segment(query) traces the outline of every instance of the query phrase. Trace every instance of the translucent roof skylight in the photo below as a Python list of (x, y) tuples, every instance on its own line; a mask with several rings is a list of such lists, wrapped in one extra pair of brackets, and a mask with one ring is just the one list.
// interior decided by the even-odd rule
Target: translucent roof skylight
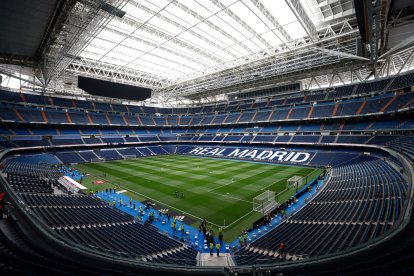
[[(174, 1), (162, 0), (153, 1), (139, 0), (131, 0), (122, 8), (126, 13), (123, 18), (113, 17), (103, 30), (94, 37), (84, 49), (80, 57), (89, 60), (103, 62), (115, 65), (119, 68), (131, 69), (152, 74), (170, 80), (186, 76), (233, 61), (294, 40), (303, 38), (307, 36), (307, 32), (291, 5), (285, 0), (178, 0)], [(315, 0), (299, 0), (301, 4), (316, 27), (324, 20), (320, 4)], [(336, 10), (332, 5), (324, 8)]]

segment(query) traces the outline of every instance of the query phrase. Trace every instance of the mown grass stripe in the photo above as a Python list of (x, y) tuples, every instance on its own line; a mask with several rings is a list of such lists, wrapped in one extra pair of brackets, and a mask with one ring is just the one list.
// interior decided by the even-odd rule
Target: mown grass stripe
[[(238, 220), (225, 231), (225, 240), (231, 240), (236, 236), (226, 236), (227, 235), (237, 235), (240, 230), (250, 225), (254, 220), (259, 218), (260, 214), (254, 212), (248, 215), (252, 210), (252, 198), (266, 189), (282, 192), (286, 187), (286, 180), (294, 175), (310, 175), (309, 180), (319, 172), (311, 168), (280, 166), (269, 164), (250, 162), (240, 162), (232, 160), (208, 158), (199, 158), (190, 156), (174, 155), (164, 155), (125, 160), (80, 165), (79, 168), (83, 171), (87, 171), (96, 175), (82, 184), (94, 190), (99, 187), (92, 184), (92, 179), (106, 175), (106, 180), (113, 184), (120, 184), (127, 189), (142, 194), (137, 199), (142, 200), (147, 196), (165, 204), (191, 214), (195, 217), (205, 218), (215, 224), (222, 225), (226, 220), (226, 226)], [(184, 192), (184, 199), (174, 198), (175, 189)], [(286, 191), (279, 197), (286, 198), (295, 191)], [(109, 187), (105, 185), (101, 187)]]

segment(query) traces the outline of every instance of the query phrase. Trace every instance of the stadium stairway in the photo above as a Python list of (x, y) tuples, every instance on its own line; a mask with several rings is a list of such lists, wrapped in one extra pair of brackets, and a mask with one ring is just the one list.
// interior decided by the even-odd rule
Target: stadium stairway
[(216, 254), (216, 250), (214, 250), (214, 253), (212, 257), (209, 253), (200, 253), (197, 258), (198, 262), (198, 266), (205, 266), (226, 267), (230, 267), (235, 265), (234, 261), (232, 257), (229, 253), (220, 253), (218, 257)]
[[(104, 201), (109, 201), (111, 202), (115, 200), (117, 202), (116, 207), (120, 210), (126, 213), (131, 215), (136, 218), (139, 214), (140, 206), (144, 211), (144, 215), (139, 218), (143, 222), (148, 220), (150, 212), (153, 211), (156, 219), (152, 224), (154, 227), (158, 228), (160, 232), (166, 233), (174, 239), (184, 238), (185, 242), (188, 246), (192, 247), (202, 252), (208, 252), (207, 248), (204, 245), (204, 240), (203, 238), (196, 228), (188, 225), (179, 220), (180, 219), (178, 216), (177, 223), (177, 230), (175, 233), (169, 224), (173, 221), (168, 221), (164, 215), (156, 209), (151, 208), (150, 210), (146, 211), (145, 210), (146, 205), (140, 202), (132, 200), (132, 204), (136, 203), (135, 204), (136, 208), (131, 207), (129, 206), (119, 205), (120, 200), (121, 200), (129, 205), (130, 199), (129, 197), (118, 191), (116, 194), (107, 194), (103, 191), (95, 195), (99, 198)], [(178, 232), (179, 226), (183, 223), (186, 234), (185, 236)], [(220, 252), (226, 253), (226, 243), (223, 243)], [(165, 208), (161, 206), (157, 208)], [(165, 223), (162, 222), (165, 220)]]

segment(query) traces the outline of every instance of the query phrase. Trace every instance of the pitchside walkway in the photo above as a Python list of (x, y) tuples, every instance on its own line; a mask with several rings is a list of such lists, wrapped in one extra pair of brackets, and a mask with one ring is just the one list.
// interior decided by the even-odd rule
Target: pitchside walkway
[[(324, 186), (324, 180), (319, 180), (317, 184), (312, 189), (310, 193), (307, 192), (301, 196), (297, 198), (297, 202), (286, 209), (286, 216), (289, 217), (301, 209), (310, 201), (315, 197)], [(259, 238), (271, 230), (275, 228), (283, 222), (280, 214), (276, 217), (272, 218), (269, 224), (256, 228), (252, 232), (248, 233), (248, 238), (247, 240), (249, 245), (253, 241)], [(229, 244), (230, 249), (233, 249), (233, 251), (240, 249), (239, 241), (240, 240), (236, 239)], [(301, 188), (302, 191), (308, 188), (308, 185), (306, 185)], [(313, 183), (314, 179), (308, 183)], [(318, 186), (318, 189), (314, 188)]]
[[(177, 230), (175, 233), (171, 227), (171, 223), (174, 221), (172, 216), (168, 222), (168, 218), (157, 210), (165, 207), (157, 206), (147, 211), (145, 209), (146, 206), (143, 203), (133, 200), (132, 203), (136, 202), (135, 203), (136, 209), (129, 207), (129, 202), (130, 198), (123, 194), (118, 192), (115, 194), (107, 194), (103, 191), (96, 194), (96, 196), (106, 202), (109, 200), (112, 203), (115, 199), (116, 203), (116, 208), (117, 208), (135, 217), (139, 214), (139, 208), (142, 207), (144, 214), (141, 220), (142, 223), (148, 219), (150, 212), (154, 212), (154, 216), (159, 219), (151, 224), (158, 228), (160, 232), (166, 234), (171, 237), (177, 240), (183, 239), (186, 244), (192, 247), (200, 252), (208, 252), (207, 245), (204, 244), (204, 239), (202, 233), (200, 234), (197, 229), (178, 220), (177, 221)], [(224, 253), (228, 248), (227, 244), (223, 241), (220, 251)], [(179, 227), (183, 223), (185, 231), (189, 234), (183, 234), (178, 231)], [(127, 206), (120, 206), (119, 200), (122, 200), (122, 202), (127, 203)], [(166, 222), (164, 225), (162, 222), (164, 219)], [(218, 242), (218, 238), (215, 238), (216, 242)]]
[(235, 264), (233, 260), (233, 259), (229, 253), (220, 253), (220, 257), (216, 255), (216, 251), (214, 249), (214, 253), (212, 256), (208, 253), (200, 253), (198, 256), (198, 266), (216, 266), (225, 267), (234, 266)]
[[(166, 217), (159, 213), (156, 206), (156, 208), (145, 212), (144, 216), (142, 217), (142, 221), (146, 221), (150, 212), (153, 211), (156, 217), (161, 219), (153, 222), (153, 226), (157, 227), (161, 233), (166, 234), (175, 239), (180, 240), (182, 237), (186, 244), (202, 253), (208, 253), (209, 251), (207, 244), (205, 244), (203, 236), (193, 227), (184, 223), (185, 230), (189, 235), (184, 235), (179, 232), (174, 233), (170, 225), (173, 219), (168, 222), (168, 219), (164, 225), (162, 222)], [(109, 200), (112, 203), (115, 199), (117, 208), (135, 217), (137, 216), (140, 205), (145, 211), (145, 205), (137, 201), (133, 201), (136, 205), (136, 210), (128, 206), (120, 206), (119, 201), (120, 199), (129, 206), (130, 197), (118, 192), (115, 194), (107, 194), (103, 191), (97, 194), (96, 196), (106, 202)], [(269, 224), (255, 229), (252, 232), (248, 233), (248, 243), (250, 243), (276, 227), (283, 222), (280, 216), (278, 216), (273, 218)], [(307, 193), (298, 198), (296, 204), (290, 206), (286, 211), (286, 215), (289, 216), (301, 209), (306, 204), (305, 199), (310, 200), (319, 192), (314, 187), (310, 193)], [(223, 242), (220, 250), (220, 254), (228, 253), (240, 249), (238, 238), (229, 244), (224, 242)], [(317, 185), (320, 190), (324, 185), (324, 181), (320, 180)], [(177, 231), (182, 222), (177, 219)], [(301, 189), (307, 189), (306, 185)], [(215, 237), (216, 242), (219, 240)]]

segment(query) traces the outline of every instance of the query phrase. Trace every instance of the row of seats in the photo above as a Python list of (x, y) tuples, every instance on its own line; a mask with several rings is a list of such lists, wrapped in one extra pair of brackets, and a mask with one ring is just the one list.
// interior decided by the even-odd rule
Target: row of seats
[(52, 154), (43, 153), (39, 154), (32, 154), (30, 155), (26, 154), (22, 156), (14, 156), (13, 160), (18, 162), (36, 164), (42, 164), (55, 165), (59, 163), (59, 160)]
[[(146, 141), (148, 138), (158, 142), (159, 140), (153, 136), (158, 135), (191, 134), (241, 133), (266, 133), (289, 132), (297, 132), (354, 131), (381, 130), (401, 130), (412, 129), (414, 125), (414, 120), (410, 118), (392, 119), (362, 120), (355, 121), (314, 123), (310, 122), (269, 124), (265, 126), (225, 126), (227, 125), (218, 126), (183, 128), (138, 128), (140, 129), (132, 128), (124, 129), (120, 128), (108, 129), (104, 129), (62, 128), (58, 130), (54, 128), (20, 128), (12, 127), (0, 129), (0, 133), (11, 137), (11, 142), (22, 144), (22, 146), (31, 145), (47, 146), (53, 144), (57, 145), (71, 143), (63, 140), (75, 140), (71, 144), (80, 143), (85, 143), (89, 144), (98, 143), (115, 143), (124, 142), (121, 136), (130, 135), (138, 135), (139, 138), (132, 136), (125, 139), (125, 141), (130, 142)], [(79, 135), (97, 135), (96, 137), (80, 139)], [(50, 141), (42, 140), (42, 136), (52, 136)], [(24, 139), (18, 138), (25, 135)]]
[(399, 136), (394, 139), (382, 143), (384, 144), (388, 147), (394, 149), (403, 154), (408, 156), (414, 164), (414, 140), (412, 136)]
[(49, 227), (57, 228), (62, 227), (69, 227), (76, 226), (76, 227), (88, 225), (126, 222), (130, 221), (134, 218), (126, 213), (118, 211), (115, 209), (102, 205), (95, 205), (93, 206), (32, 206), (31, 209), (34, 213), (45, 221)]
[(2, 227), (0, 231), (0, 269), (4, 275), (44, 275), (48, 274), (61, 275), (71, 275), (75, 274), (82, 275), (94, 275), (111, 274), (110, 271), (91, 265), (85, 263), (81, 263), (70, 260), (63, 256), (59, 256), (49, 251), (43, 249), (40, 244), (35, 244), (31, 242), (12, 218), (10, 217), (2, 219)]
[(393, 227), (393, 223), (399, 218), (408, 187), (401, 175), (389, 164), (380, 159), (369, 159), (361, 162), (355, 161), (341, 166), (333, 167), (331, 177), (325, 188), (308, 204), (298, 212), (290, 217), (278, 227), (259, 239), (234, 254), (238, 265), (269, 263), (282, 259), (277, 251), (279, 243), (283, 241), (286, 246), (287, 256), (282, 258), (298, 259), (334, 253), (362, 244), (383, 234)]
[[(6, 140), (0, 137), (0, 146), (4, 148), (18, 147), (43, 146), (85, 144), (120, 144), (128, 142), (157, 142), (170, 139), (180, 134), (180, 139), (187, 139), (186, 135), (208, 135), (204, 139), (209, 142), (214, 139), (218, 139), (226, 141), (245, 141), (242, 139), (254, 139), (250, 136), (245, 137), (245, 133), (266, 134), (271, 133), (302, 132), (307, 133), (311, 132), (336, 131), (340, 130), (345, 132), (375, 130), (405, 130), (414, 128), (414, 119), (403, 119), (401, 120), (390, 120), (367, 122), (350, 123), (296, 124), (288, 124), (260, 127), (216, 127), (202, 128), (174, 129), (134, 130), (113, 130), (109, 131), (101, 130), (90, 131), (92, 135), (100, 135), (95, 137), (82, 137), (86, 131), (72, 130), (69, 134), (65, 134), (64, 129), (60, 131), (62, 135), (58, 135), (53, 129), (49, 134), (46, 130), (42, 131), (42, 135), (53, 136), (46, 140), (40, 135), (27, 135), (23, 134), (15, 135), (11, 135), (10, 139)], [(298, 138), (298, 142), (302, 142), (302, 137), (310, 142), (317, 142), (314, 135), (309, 136), (303, 135), (304, 136), (297, 135), (293, 136), (292, 143)], [(357, 139), (372, 136), (362, 136), (358, 135), (354, 136), (342, 135), (337, 142), (349, 141), (350, 137)], [(233, 134), (244, 133), (238, 135), (225, 137), (223, 136), (215, 137), (216, 133), (225, 134)], [(258, 135), (255, 139), (266, 139), (265, 137)]]
[[(54, 106), (68, 108), (76, 108), (97, 111), (104, 111), (147, 114), (191, 114), (200, 113), (229, 112), (253, 109), (271, 107), (278, 105), (298, 104), (306, 102), (310, 102), (337, 99), (354, 95), (365, 95), (374, 92), (382, 92), (386, 87), (389, 91), (412, 86), (414, 83), (414, 74), (405, 74), (400, 76), (377, 81), (371, 81), (338, 87), (333, 88), (327, 91), (322, 89), (309, 92), (299, 92), (294, 95), (288, 97), (284, 96), (271, 99), (261, 99), (261, 101), (249, 100), (229, 102), (212, 105), (207, 105), (200, 107), (178, 108), (162, 108), (147, 106), (126, 105), (120, 104), (79, 100), (64, 98), (50, 97), (25, 93), (17, 93), (5, 91), (0, 91), (2, 100), (6, 102), (37, 104), (43, 106)], [(54, 113), (47, 116), (49, 120), (64, 120), (65, 114)], [(40, 114), (34, 115), (24, 112), (26, 116), (35, 119), (40, 119)], [(113, 124), (118, 123), (122, 123), (123, 119), (113, 117)], [(107, 120), (99, 115), (95, 122), (105, 121)], [(261, 90), (256, 93), (264, 92)]]
[(272, 122), (288, 120), (296, 120), (320, 118), (329, 118), (341, 116), (363, 115), (368, 114), (396, 112), (400, 109), (414, 106), (414, 92), (401, 94), (388, 94), (365, 98), (359, 98), (335, 102), (330, 102), (311, 105), (300, 105), (283, 107), (271, 107), (263, 109), (238, 111), (213, 114), (197, 114), (181, 116), (176, 115), (172, 116), (157, 116), (107, 113), (74, 111), (73, 110), (45, 109), (42, 110), (32, 107), (3, 104), (0, 107), (0, 118), (4, 120), (16, 122), (31, 122), (85, 125), (96, 125), (145, 126), (149, 125), (160, 126), (186, 126), (234, 124), (243, 123)]
[(29, 176), (47, 178), (58, 178), (60, 175), (60, 173), (56, 166), (49, 164), (37, 164), (30, 162), (23, 162), (23, 160), (17, 160), (11, 159), (6, 161), (3, 170), (4, 173), (13, 174), (23, 176)]
[(140, 157), (145, 156), (167, 154), (172, 153), (175, 149), (175, 147), (163, 146), (148, 146), (146, 147), (132, 147), (124, 148), (108, 149), (94, 150), (72, 151), (61, 151), (55, 153), (58, 158), (62, 162), (66, 164), (75, 163), (82, 163), (94, 161), (105, 160), (115, 160), (122, 159), (130, 157)]
[(382, 254), (376, 251), (374, 253), (347, 264), (342, 262), (340, 267), (332, 268), (328, 271), (324, 271), (324, 274), (328, 275), (335, 274), (363, 274), (368, 275), (391, 274), (406, 274), (414, 271), (414, 241), (409, 239), (403, 241), (405, 242), (398, 244), (394, 244)]
[[(162, 263), (167, 263), (191, 265), (196, 265), (196, 259), (197, 251), (191, 248), (184, 246), (179, 242), (159, 233), (153, 229), (153, 227), (134, 222), (113, 225), (97, 226), (92, 226), (84, 228), (67, 228), (55, 229), (59, 234), (78, 243), (88, 246), (96, 247), (121, 257), (137, 258), (144, 261)], [(176, 253), (166, 253), (174, 249)], [(152, 256), (157, 253), (157, 256)]]
[[(210, 142), (239, 143), (251, 143), (255, 144), (266, 143), (314, 143), (321, 144), (332, 143), (359, 144), (382, 145), (393, 149), (407, 156), (414, 161), (414, 150), (413, 152), (414, 139), (410, 136), (388, 135), (287, 135), (280, 136), (278, 135), (235, 135), (219, 136), (211, 134), (211, 135), (196, 136), (192, 135), (178, 136), (159, 136), (127, 137), (119, 138), (118, 143), (121, 138), (124, 143), (142, 141), (149, 142), (164, 141), (175, 142), (179, 141), (184, 142), (201, 142), (206, 143)], [(166, 154), (174, 152), (174, 148), (169, 149), (165, 146), (149, 146), (145, 147), (128, 147), (113, 149), (70, 151), (62, 151), (55, 154), (63, 163), (81, 163), (99, 159), (112, 160), (121, 159), (125, 156), (134, 156), (138, 157), (159, 154)], [(322, 152), (314, 157), (313, 163), (318, 165), (341, 164), (347, 157), (341, 158)], [(58, 176), (59, 172), (55, 168), (42, 165), (33, 164), (33, 168), (37, 168), (38, 174)], [(5, 172), (15, 173), (20, 171), (19, 162), (7, 162)], [(75, 141), (68, 139), (60, 139), (63, 141), (69, 141), (68, 145), (71, 145), (70, 141)], [(86, 139), (82, 139), (76, 142), (82, 144)], [(15, 144), (13, 147), (19, 146)]]
[[(65, 164), (91, 162), (97, 162), (101, 160), (115, 160), (124, 159), (130, 157), (138, 157), (156, 155), (169, 154), (174, 153), (187, 154), (196, 146), (189, 146), (185, 147), (172, 145), (164, 145), (162, 146), (132, 147), (128, 148), (118, 148), (98, 150), (70, 151), (60, 151), (55, 153), (58, 158)], [(314, 165), (322, 165), (335, 164), (336, 159), (334, 159), (335, 155), (334, 153), (327, 153), (330, 157), (324, 159), (324, 162), (311, 163)], [(349, 156), (353, 157), (357, 156), (354, 154), (344, 154), (341, 160), (348, 160)]]
[[(315, 167), (326, 166), (335, 166), (343, 164), (349, 161), (355, 159), (360, 158), (362, 153), (358, 151), (344, 151), (342, 152), (338, 150), (333, 151), (310, 149), (304, 150), (309, 154), (309, 158), (300, 165), (317, 166)], [(178, 144), (176, 152), (178, 154), (194, 155), (195, 154), (191, 152), (196, 148), (201, 145), (189, 145), (185, 146), (179, 145)], [(236, 149), (243, 150), (254, 150), (259, 148), (255, 148), (247, 146), (242, 147), (238, 146), (238, 147), (227, 145), (229, 146), (221, 146), (220, 149), (226, 149), (224, 154), (222, 152), (222, 158), (226, 157), (225, 153), (229, 153)], [(279, 160), (275, 158), (271, 160), (261, 159), (262, 162), (268, 162), (298, 165), (298, 163), (283, 160)], [(233, 159), (252, 160), (250, 155), (246, 154), (246, 155), (235, 157), (227, 157)], [(279, 150), (279, 148), (272, 147), (270, 148), (260, 148), (273, 151)], [(212, 156), (208, 153), (204, 154), (194, 153), (198, 156)], [(218, 147), (209, 145), (208, 147), (213, 149)]]
[[(149, 262), (182, 265), (196, 265), (197, 251), (184, 245), (177, 241), (159, 233), (157, 229), (153, 227), (134, 222), (132, 216), (101, 203), (98, 199), (83, 195), (54, 195), (49, 181), (37, 176), (18, 175), (9, 173), (6, 179), (12, 188), (18, 191), (18, 195), (34, 214), (63, 237), (85, 246), (91, 246), (95, 249), (99, 248), (107, 253), (119, 256), (134, 258)], [(19, 163), (21, 171), (26, 171), (28, 175), (37, 175), (37, 171), (30, 172), (33, 164), (27, 163)], [(21, 186), (26, 188), (23, 190), (15, 188)], [(144, 152), (150, 152), (147, 147)], [(55, 183), (58, 179), (52, 179)]]
[[(191, 151), (197, 147), (195, 144), (187, 146), (179, 145), (165, 145), (141, 147), (116, 148), (96, 150), (70, 151), (59, 151), (55, 153), (61, 162), (66, 164), (92, 162), (97, 162), (103, 160), (114, 160), (125, 159), (132, 156), (133, 158), (145, 156), (168, 154), (176, 153), (179, 154), (191, 154)], [(345, 164), (350, 161), (359, 160), (370, 160), (371, 157), (363, 155), (359, 152), (349, 150), (341, 152), (342, 151), (330, 151), (311, 149), (305, 150), (310, 154), (310, 158), (304, 163), (305, 165), (320, 166), (328, 166), (326, 165), (336, 166)], [(226, 146), (220, 146), (226, 148), (230, 151), (237, 148), (233, 145)], [(237, 149), (250, 149), (246, 146), (242, 147), (238, 146)], [(249, 155), (244, 157), (238, 157), (244, 159), (250, 159)], [(275, 158), (272, 162), (279, 162)], [(269, 148), (269, 150), (273, 150), (276, 148)], [(208, 145), (211, 147), (218, 147), (216, 146)]]
[[(394, 221), (398, 219), (404, 200), (407, 187), (400, 174), (386, 162), (376, 158), (362, 156), (358, 153), (340, 152), (328, 152), (319, 150), (312, 152), (312, 160), (341, 160), (342, 165), (333, 168), (331, 180), (326, 188), (309, 204), (279, 227), (250, 245), (236, 253), (237, 264), (251, 264), (284, 261), (276, 252), (277, 245), (282, 238), (286, 243), (289, 254), (286, 259), (294, 259), (344, 250), (379, 236), (392, 228)], [(73, 196), (63, 196), (22, 194), (23, 201), (42, 202), (40, 205), (32, 204), (31, 210), (62, 235), (78, 243), (99, 248), (119, 256), (138, 258), (145, 261), (180, 264), (195, 264), (196, 251), (185, 247), (178, 242), (161, 235), (152, 228), (133, 222), (131, 217), (119, 213), (112, 208), (75, 202), (80, 198), (68, 199)], [(188, 153), (196, 146), (162, 147), (153, 146), (144, 148), (150, 153), (157, 149), (156, 154), (173, 152)], [(32, 185), (31, 177), (20, 177), (22, 182), (27, 181)], [(143, 244), (137, 240), (156, 241), (154, 244), (147, 242)], [(324, 158), (315, 158), (322, 153)], [(143, 232), (142, 226), (149, 233)], [(317, 237), (317, 244), (314, 238), (310, 237)], [(31, 165), (26, 164), (29, 170)], [(164, 243), (163, 238), (168, 239)]]
[(54, 180), (49, 181), (44, 179), (37, 176), (28, 176), (8, 173), (7, 180), (13, 190), (17, 192), (43, 193), (53, 193), (53, 189), (52, 187)]
[(54, 195), (50, 194), (30, 193), (19, 193), (19, 196), (22, 198), (26, 205), (31, 206), (59, 206), (63, 207), (76, 206), (101, 206), (102, 203), (88, 196), (82, 195)]

